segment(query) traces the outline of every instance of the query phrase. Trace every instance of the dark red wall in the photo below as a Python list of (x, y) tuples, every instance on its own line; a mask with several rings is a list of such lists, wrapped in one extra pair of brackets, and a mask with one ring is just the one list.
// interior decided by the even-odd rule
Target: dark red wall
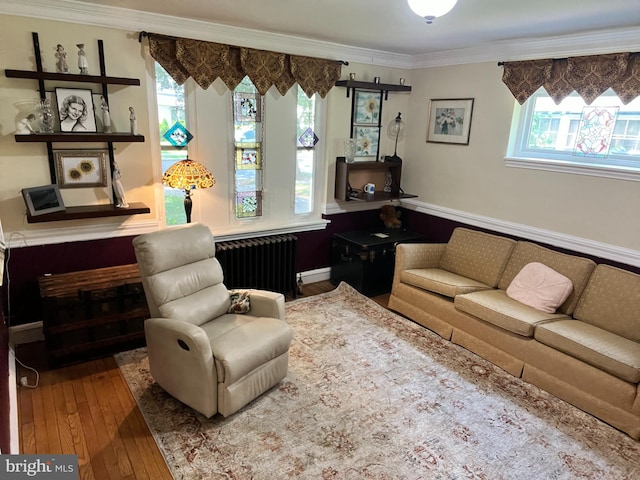
[[(0, 449), (4, 453), (10, 452), (10, 429), (9, 406), (9, 390), (8, 343), (8, 327), (5, 323), (2, 306), (3, 296), (0, 296)], [(3, 283), (3, 290), (6, 283)]]

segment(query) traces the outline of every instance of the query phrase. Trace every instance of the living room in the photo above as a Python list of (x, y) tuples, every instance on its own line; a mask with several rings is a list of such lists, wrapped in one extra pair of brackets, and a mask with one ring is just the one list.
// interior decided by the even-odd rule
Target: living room
[[(389, 125), (400, 111), (407, 128), (396, 150), (403, 161), (402, 190), (417, 196), (398, 202), (405, 226), (424, 235), (430, 241), (446, 241), (456, 225), (467, 225), (534, 241), (597, 258), (636, 271), (640, 266), (640, 225), (626, 214), (640, 198), (633, 172), (604, 175), (592, 170), (578, 174), (569, 169), (515, 168), (509, 157), (517, 102), (502, 80), (503, 68), (497, 62), (640, 51), (637, 11), (628, 1), (599, 6), (601, 16), (608, 17), (607, 8), (615, 9), (618, 24), (561, 34), (494, 41), (491, 45), (413, 53), (392, 53), (383, 47), (365, 48), (336, 41), (242, 29), (219, 23), (140, 12), (124, 14), (114, 6), (63, 1), (3, 1), (0, 7), (3, 27), (0, 32), (2, 65), (7, 69), (35, 70), (32, 33), (38, 32), (43, 63), (48, 71), (55, 71), (56, 45), (66, 45), (71, 73), (75, 73), (76, 44), (84, 42), (90, 73), (97, 74), (99, 61), (96, 40), (103, 40), (107, 75), (140, 79), (140, 86), (113, 88), (109, 107), (114, 128), (121, 132), (129, 130), (129, 106), (135, 107), (138, 132), (146, 138), (143, 142), (117, 144), (116, 154), (127, 200), (149, 206), (148, 214), (28, 224), (20, 189), (52, 183), (45, 144), (15, 142), (14, 133), (21, 103), (38, 99), (36, 82), (0, 76), (0, 98), (5, 107), (0, 114), (2, 153), (0, 157), (0, 218), (10, 257), (5, 270), (11, 278), (11, 293), (3, 282), (4, 317), (2, 354), (5, 358), (7, 327), (40, 322), (36, 279), (42, 275), (134, 263), (131, 238), (166, 226), (160, 158), (160, 138), (154, 123), (157, 118), (153, 62), (146, 39), (137, 41), (141, 31), (350, 62), (341, 69), (340, 79), (348, 79), (351, 72), (359, 81), (398, 84), (403, 77), (411, 92), (390, 92), (383, 104), (382, 125)], [(279, 146), (279, 138), (286, 138), (286, 126), (296, 123), (287, 109), (293, 100), (272, 88), (266, 95), (266, 117), (285, 119), (267, 125), (267, 141), (275, 138), (265, 157), (263, 217), (240, 222), (231, 214), (233, 193), (230, 91), (219, 78), (205, 91), (190, 81), (194, 139), (189, 145), (189, 156), (206, 165), (216, 179), (216, 186), (194, 193), (193, 221), (208, 225), (217, 239), (233, 239), (287, 231), (299, 237), (296, 268), (306, 283), (328, 277), (331, 238), (334, 233), (377, 225), (380, 203), (335, 201), (335, 166), (351, 127), (351, 100), (345, 88), (333, 87), (324, 98), (325, 122), (319, 133), (319, 165), (314, 210), (304, 217), (282, 212), (281, 205), (289, 205), (294, 189), (292, 177), (281, 158), (289, 158), (296, 147)], [(474, 99), (468, 144), (428, 142), (429, 110), (433, 99)], [(106, 189), (63, 189), (64, 203), (69, 206), (110, 202)], [(429, 36), (457, 28), (456, 10), (471, 7), (470, 3), (460, 0), (454, 10), (428, 25), (417, 16), (413, 29), (434, 29)], [(395, 139), (383, 133), (380, 138), (380, 154), (392, 155)], [(498, 11), (492, 11), (485, 22), (500, 22)], [(590, 11), (593, 5), (576, 2), (574, 8)], [(415, 15), (402, 3), (407, 15)]]

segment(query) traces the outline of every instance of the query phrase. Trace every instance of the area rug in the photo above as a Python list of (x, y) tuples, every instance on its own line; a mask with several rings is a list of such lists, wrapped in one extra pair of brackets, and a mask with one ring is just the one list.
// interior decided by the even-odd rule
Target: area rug
[(278, 385), (228, 419), (217, 415), (209, 420), (168, 396), (150, 377), (145, 349), (116, 354), (117, 362), (175, 478), (180, 479), (491, 479), (635, 479), (640, 477), (640, 443), (587, 414), (525, 382), (406, 319), (387, 310), (343, 283), (332, 292), (286, 303), (287, 319), (294, 331), (288, 376)]

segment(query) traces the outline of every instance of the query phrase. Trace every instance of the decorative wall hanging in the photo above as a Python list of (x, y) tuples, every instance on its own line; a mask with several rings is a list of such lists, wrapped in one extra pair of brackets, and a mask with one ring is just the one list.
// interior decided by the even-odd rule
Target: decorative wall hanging
[(262, 168), (261, 143), (236, 143), (236, 170), (256, 170)]
[(315, 146), (319, 140), (319, 139), (313, 130), (309, 126), (298, 139), (300, 145), (307, 148), (311, 148)]
[(181, 123), (177, 122), (162, 136), (172, 145), (181, 148), (186, 146), (193, 138), (193, 136)]
[(56, 88), (56, 94), (58, 110), (60, 122), (60, 128), (62, 132), (96, 132), (96, 124), (92, 96), (92, 91), (87, 89), (78, 89)]
[(62, 150), (54, 152), (58, 185), (63, 188), (107, 187), (107, 179), (107, 152), (99, 150), (86, 151), (76, 150)]
[(444, 143), (468, 145), (472, 115), (474, 98), (468, 99), (432, 99), (431, 101), (427, 134), (427, 142), (434, 143)]
[(619, 107), (584, 107), (576, 137), (576, 142), (573, 155), (597, 158), (605, 158), (608, 156)]

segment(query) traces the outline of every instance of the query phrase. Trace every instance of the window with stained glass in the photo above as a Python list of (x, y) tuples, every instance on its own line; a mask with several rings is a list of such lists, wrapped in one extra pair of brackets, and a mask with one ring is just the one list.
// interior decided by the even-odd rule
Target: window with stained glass
[(245, 218), (258, 217), (262, 215), (263, 195), (263, 151), (264, 147), (263, 136), (264, 107), (263, 100), (248, 77), (243, 80), (236, 88), (233, 94), (234, 141), (235, 156), (234, 161), (235, 183), (235, 218)]

